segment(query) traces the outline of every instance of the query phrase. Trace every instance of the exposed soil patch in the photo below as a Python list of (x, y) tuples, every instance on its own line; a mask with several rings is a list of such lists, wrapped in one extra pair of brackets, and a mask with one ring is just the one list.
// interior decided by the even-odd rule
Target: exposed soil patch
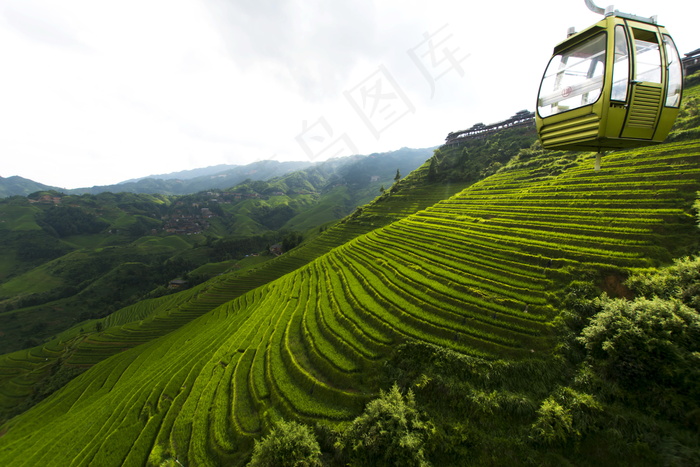
[(602, 280), (601, 289), (613, 298), (617, 298), (634, 299), (634, 294), (628, 287), (624, 285), (625, 277), (617, 274), (611, 274), (606, 276)]

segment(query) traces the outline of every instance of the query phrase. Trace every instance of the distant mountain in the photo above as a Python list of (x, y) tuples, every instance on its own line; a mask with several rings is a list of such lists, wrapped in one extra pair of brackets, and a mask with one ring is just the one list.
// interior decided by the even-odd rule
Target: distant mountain
[(257, 162), (242, 166), (222, 165), (167, 174), (150, 176), (146, 178), (130, 180), (113, 185), (97, 186), (67, 190), (70, 194), (96, 194), (106, 192), (126, 192), (148, 194), (183, 195), (211, 189), (225, 189), (236, 185), (248, 179), (253, 180), (265, 180), (308, 167), (312, 164), (308, 162), (282, 162), (268, 160)]
[(19, 195), (24, 196), (37, 191), (52, 190), (62, 190), (59, 188), (53, 187), (46, 185), (18, 176), (5, 177), (0, 177), (0, 198)]
[(120, 182), (118, 184), (122, 184), (138, 182), (145, 179), (149, 179), (172, 180), (172, 179), (187, 180), (199, 177), (214, 175), (234, 169), (241, 166), (234, 164), (218, 164), (220, 165), (168, 173), (162, 174), (157, 174), (132, 179)]
[(266, 181), (298, 171), (314, 167), (325, 167), (321, 170), (340, 170), (337, 176), (342, 177), (344, 182), (354, 183), (361, 181), (368, 182), (385, 170), (398, 170), (405, 175), (417, 167), (431, 155), (434, 148), (413, 149), (409, 148), (402, 148), (395, 151), (366, 155), (356, 155), (315, 163), (299, 161), (283, 162), (270, 160), (260, 161), (245, 165), (220, 165), (131, 179), (111, 185), (96, 186), (73, 189), (65, 189), (46, 185), (17, 176), (6, 178), (0, 177), (0, 198), (19, 195), (24, 196), (40, 191), (56, 191), (68, 194), (128, 193), (172, 195), (187, 195), (209, 190), (229, 189), (246, 181)]

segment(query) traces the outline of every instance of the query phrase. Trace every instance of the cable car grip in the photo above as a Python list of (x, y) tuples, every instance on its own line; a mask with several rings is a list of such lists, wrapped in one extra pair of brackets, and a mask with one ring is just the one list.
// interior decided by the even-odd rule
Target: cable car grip
[(610, 5), (604, 9), (595, 5), (592, 0), (584, 0), (586, 5), (592, 12), (606, 16), (611, 16), (614, 12), (614, 6)]

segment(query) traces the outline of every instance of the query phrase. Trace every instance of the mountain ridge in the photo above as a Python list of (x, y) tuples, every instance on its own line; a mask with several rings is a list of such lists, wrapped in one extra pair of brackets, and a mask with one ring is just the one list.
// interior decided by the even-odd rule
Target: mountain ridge
[(170, 179), (176, 179), (185, 180), (201, 176), (212, 175), (236, 168), (240, 166), (240, 164), (219, 164), (217, 165), (185, 170), (174, 172), (158, 174), (152, 174), (147, 176), (130, 179), (117, 183), (117, 185), (134, 182), (149, 178), (156, 179), (161, 179), (165, 180)]
[(25, 196), (36, 191), (49, 190), (55, 190), (57, 188), (15, 175), (16, 176), (4, 177), (0, 176), (0, 199), (5, 197), (14, 196)]
[(47, 185), (18, 176), (4, 178), (0, 176), (0, 198), (12, 196), (26, 196), (37, 191), (54, 191), (70, 194), (98, 194), (104, 192), (125, 192), (151, 194), (184, 195), (212, 189), (227, 189), (248, 179), (254, 180), (265, 180), (303, 169), (328, 163), (333, 165), (357, 162), (360, 158), (374, 157), (383, 155), (389, 157), (409, 151), (431, 152), (436, 147), (411, 149), (406, 147), (392, 151), (362, 155), (354, 155), (332, 160), (316, 162), (263, 160), (243, 165), (224, 164), (130, 179), (110, 185), (106, 185), (68, 189)]

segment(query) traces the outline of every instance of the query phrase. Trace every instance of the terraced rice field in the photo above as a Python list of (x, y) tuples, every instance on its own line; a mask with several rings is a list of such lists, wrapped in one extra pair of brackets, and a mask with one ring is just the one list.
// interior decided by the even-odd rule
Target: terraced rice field
[[(68, 365), (86, 369), (111, 356), (169, 333), (220, 305), (293, 271), (312, 261), (328, 251), (376, 228), (376, 222), (389, 223), (393, 216), (400, 217), (431, 205), (459, 190), (461, 186), (456, 184), (438, 189), (428, 186), (413, 191), (414, 196), (394, 196), (371, 208), (373, 221), (362, 219), (336, 225), (303, 246), (255, 269), (242, 274), (230, 274), (212, 280), (198, 287), (170, 296), (143, 301), (115, 312), (103, 320), (104, 332), (75, 338), (70, 337), (78, 331), (68, 332), (65, 338), (56, 340), (49, 344), (62, 350), (57, 352), (43, 353), (40, 360), (27, 357), (27, 351), (18, 352), (9, 356), (0, 356), (0, 412), (13, 408), (34, 393), (33, 384), (50, 375), (51, 366), (61, 359)], [(95, 324), (81, 325), (77, 327), (92, 328)]]
[[(223, 281), (181, 306), (204, 314), (168, 333), (99, 362), (49, 399), (1, 427), (0, 458), (11, 465), (137, 465), (171, 458), (184, 465), (225, 465), (243, 462), (254, 438), (279, 417), (331, 424), (352, 420), (378, 391), (373, 382), (383, 360), (397, 344), (409, 339), (429, 342), (485, 358), (537, 358), (551, 350), (551, 320), (557, 315), (558, 297), (583, 269), (616, 270), (647, 267), (670, 258), (697, 232), (691, 206), (700, 187), (700, 142), (694, 141), (607, 155), (601, 172), (592, 171), (592, 160), (571, 167), (556, 175), (538, 170), (547, 161), (503, 171), (443, 201), (382, 228), (368, 230), (336, 249), (321, 251), (315, 258), (260, 287), (232, 292)], [(117, 337), (110, 330), (90, 343), (104, 346)], [(141, 341), (135, 327), (132, 339)]]

